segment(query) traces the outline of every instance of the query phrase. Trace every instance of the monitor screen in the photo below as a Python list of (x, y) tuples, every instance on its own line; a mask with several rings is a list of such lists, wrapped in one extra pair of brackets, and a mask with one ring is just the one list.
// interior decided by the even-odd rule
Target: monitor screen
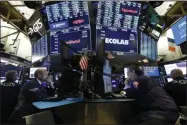
[(30, 68), (29, 78), (35, 78), (34, 75), (35, 71), (38, 69), (46, 69), (47, 71), (47, 68), (45, 67), (32, 67), (34, 68)]
[(111, 75), (112, 71), (110, 62), (107, 60), (105, 60), (105, 63), (103, 67), (103, 75), (104, 89), (105, 93), (113, 92), (112, 91), (113, 86), (112, 88), (112, 82)]
[(105, 39), (105, 51), (109, 51), (126, 52), (137, 52), (137, 35), (136, 31), (132, 32), (130, 30), (126, 30), (122, 28), (116, 28), (100, 26), (96, 26), (96, 31), (97, 43), (97, 47), (103, 39), (104, 41)]
[(187, 28), (186, 29), (187, 25), (187, 16), (185, 16), (182, 18), (174, 24), (171, 28), (173, 32), (175, 43), (177, 45), (178, 45), (186, 41), (187, 41), (187, 34), (186, 36), (187, 32), (186, 34)]
[[(66, 42), (70, 47), (79, 52), (80, 51), (82, 51), (86, 49), (91, 49), (91, 43), (90, 45), (91, 41), (90, 32), (89, 26), (84, 26), (75, 28), (71, 27), (73, 28), (64, 29), (57, 31), (55, 31), (51, 32), (50, 37), (51, 41), (50, 39), (50, 53), (53, 54), (60, 53), (61, 49), (60, 51), (60, 45), (62, 41)], [(74, 53), (74, 51), (70, 49), (69, 48), (69, 53)]]
[(137, 29), (139, 17), (140, 12), (141, 4), (137, 2), (128, 2), (124, 1), (119, 2), (113, 1), (99, 1), (98, 4), (97, 16), (96, 21), (96, 47), (98, 47), (98, 46), (103, 39), (105, 40), (105, 50), (107, 51), (126, 52), (137, 52)]
[(174, 80), (171, 78), (167, 78), (167, 82), (170, 82)]
[(177, 63), (164, 65), (167, 76), (170, 76), (171, 71), (174, 69), (181, 69), (184, 75), (187, 75), (186, 69), (187, 67), (187, 62), (179, 62), (181, 63)]
[(89, 19), (88, 2), (86, 1), (62, 1), (64, 2), (59, 2), (51, 5), (47, 5), (46, 8), (47, 16), (48, 18), (49, 28), (52, 30), (60, 29), (69, 27), (73, 27), (82, 25), (86, 25), (89, 24)]
[(124, 77), (127, 78), (128, 77), (127, 72), (128, 72), (128, 68), (124, 68)]
[(112, 68), (110, 62), (107, 60), (105, 60), (105, 63), (103, 67), (103, 74), (111, 75), (112, 73)]
[(143, 67), (144, 74), (149, 76), (156, 77), (160, 76), (160, 75), (159, 71), (158, 66), (145, 66), (147, 67)]
[(140, 54), (150, 58), (154, 60), (157, 60), (157, 42), (152, 38), (146, 34), (142, 32), (140, 34)]
[(132, 29), (137, 30), (138, 23), (139, 17), (140, 12), (141, 4), (137, 2), (136, 2), (118, 1), (99, 1), (98, 4), (97, 16), (96, 21), (96, 25), (99, 25), (111, 27), (116, 27), (128, 29)]
[(37, 60), (42, 58), (48, 55), (48, 47), (47, 34), (45, 35), (39, 39), (39, 40), (34, 43), (33, 42), (32, 49), (32, 61), (34, 58), (34, 61), (38, 61)]

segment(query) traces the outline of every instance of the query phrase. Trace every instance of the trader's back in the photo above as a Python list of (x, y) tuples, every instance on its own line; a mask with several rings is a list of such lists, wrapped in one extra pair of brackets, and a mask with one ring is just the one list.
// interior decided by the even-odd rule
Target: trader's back
[(173, 79), (174, 80), (170, 82), (165, 85), (164, 87), (167, 93), (172, 97), (173, 97), (173, 98), (178, 106), (186, 106), (187, 104), (187, 81), (183, 76), (183, 74), (181, 70), (179, 69), (175, 69), (171, 71), (171, 76)]

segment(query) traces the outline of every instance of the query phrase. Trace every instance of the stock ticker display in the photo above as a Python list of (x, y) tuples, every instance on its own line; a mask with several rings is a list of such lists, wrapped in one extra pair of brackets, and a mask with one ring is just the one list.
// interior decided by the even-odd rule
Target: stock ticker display
[(35, 57), (41, 58), (47, 56), (48, 54), (48, 45), (47, 38), (47, 34), (42, 37), (32, 45), (32, 56)]
[[(88, 26), (84, 26), (80, 27), (74, 27), (66, 29), (58, 30), (60, 31), (55, 31), (51, 32), (50, 36), (51, 40), (50, 51), (51, 49), (51, 54), (61, 53), (60, 52), (60, 45), (61, 43), (59, 42), (66, 42), (66, 44), (67, 44), (76, 51), (79, 52), (79, 51), (83, 51), (85, 49), (90, 48), (91, 44), (87, 41), (91, 41), (90, 34), (90, 27)], [(72, 53), (76, 53), (72, 50), (69, 50), (71, 54)]]
[(142, 32), (140, 34), (141, 39), (140, 37), (140, 54), (150, 58), (150, 59), (157, 60), (157, 44), (156, 40), (155, 40), (149, 36), (145, 34)]
[(87, 1), (64, 1), (66, 2), (61, 2), (54, 4), (46, 6), (46, 10), (48, 19), (49, 26), (51, 30), (61, 29), (64, 28), (76, 26), (89, 24), (89, 18), (88, 5)]
[[(51, 30), (50, 35), (50, 54), (55, 54), (60, 53), (60, 42), (65, 42), (72, 48), (76, 51), (81, 51), (91, 47), (90, 46), (90, 40), (91, 42), (90, 33), (90, 25), (89, 18), (88, 5), (87, 1), (63, 1), (65, 2), (61, 2), (54, 4), (46, 6), (46, 10), (48, 19), (49, 26)], [(75, 53), (73, 50), (69, 49), (70, 54), (71, 53)]]
[(128, 29), (132, 29), (137, 30), (138, 23), (140, 10), (141, 5), (140, 3), (130, 2), (122, 1), (124, 2), (108, 1), (101, 1), (98, 3), (97, 20), (97, 25), (110, 26), (114, 27), (118, 27)]
[(98, 6), (96, 22), (97, 28), (96, 26), (97, 42), (97, 46), (103, 38), (104, 40), (105, 38), (105, 45), (106, 51), (128, 52), (137, 52), (137, 29), (139, 18), (141, 4), (136, 2), (130, 2), (122, 1), (124, 2), (108, 1), (100, 1), (99, 3), (98, 1)]

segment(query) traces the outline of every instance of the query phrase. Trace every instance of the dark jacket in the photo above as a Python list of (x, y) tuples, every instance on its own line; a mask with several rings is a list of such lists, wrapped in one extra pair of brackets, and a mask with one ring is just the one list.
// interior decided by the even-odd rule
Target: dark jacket
[(20, 85), (15, 82), (6, 81), (2, 83), (0, 87), (1, 93), (1, 123), (6, 123), (6, 124), (8, 123), (8, 119), (13, 111), (15, 106), (16, 106), (17, 100), (18, 95), (21, 87), (21, 85)]
[(10, 122), (13, 123), (21, 124), (22, 122), (21, 118), (25, 116), (30, 115), (34, 113), (37, 113), (38, 111), (32, 104), (33, 102), (40, 101), (44, 99), (49, 97), (45, 88), (41, 85), (40, 85), (36, 79), (33, 80), (28, 83), (25, 83), (21, 89), (21, 90), (19, 94), (18, 101), (14, 111), (11, 116), (10, 118)]
[(172, 98), (167, 94), (161, 86), (148, 76), (141, 76), (135, 81), (139, 82), (138, 88), (136, 90), (135, 88), (127, 89), (127, 96), (134, 97), (136, 100), (139, 107), (140, 115), (141, 119), (144, 120), (147, 118), (151, 117), (160, 119), (168, 121), (170, 123), (175, 123), (179, 115), (177, 106), (176, 105)]
[(179, 106), (186, 106), (187, 104), (187, 80), (182, 77), (179, 77), (177, 78), (171, 82), (167, 83), (164, 87), (166, 91), (175, 101), (178, 107)]

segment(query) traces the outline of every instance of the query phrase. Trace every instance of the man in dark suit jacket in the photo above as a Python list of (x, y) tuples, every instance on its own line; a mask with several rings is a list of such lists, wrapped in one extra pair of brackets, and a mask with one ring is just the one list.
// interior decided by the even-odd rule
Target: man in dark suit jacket
[(143, 71), (142, 71), (137, 67), (130, 67), (128, 71), (128, 79), (133, 82), (133, 88), (130, 88), (126, 90), (127, 96), (130, 97), (135, 98), (137, 102), (137, 104), (139, 108), (139, 113), (138, 117), (133, 121), (136, 121), (136, 125), (137, 123), (146, 124), (153, 124), (157, 125), (162, 124), (175, 124), (176, 121), (179, 116), (178, 108), (177, 107), (174, 101), (164, 90), (160, 85), (160, 84), (155, 81), (149, 77), (144, 75), (143, 76)]
[(173, 98), (178, 106), (186, 106), (187, 104), (187, 81), (183, 76), (183, 72), (179, 69), (175, 69), (171, 71), (171, 76), (173, 80), (174, 81), (172, 81), (168, 83), (166, 83), (166, 85), (164, 87), (167, 93), (172, 97), (173, 97)]
[(23, 124), (26, 122), (22, 119), (22, 117), (33, 114), (38, 112), (36, 108), (32, 105), (33, 102), (40, 101), (44, 99), (49, 97), (47, 93), (46, 86), (43, 86), (43, 82), (51, 83), (47, 85), (53, 88), (52, 80), (51, 79), (49, 75), (48, 77), (48, 73), (47, 70), (41, 69), (37, 69), (35, 72), (34, 77), (35, 75), (35, 79), (34, 79), (28, 83), (25, 83), (21, 89), (18, 99), (17, 105), (16, 105), (15, 109), (10, 118), (10, 123), (20, 124), (24, 123)]
[(17, 72), (13, 70), (11, 70), (6, 73), (6, 81), (5, 81), (0, 85), (1, 95), (1, 123), (4, 124), (8, 124), (8, 119), (13, 111), (15, 106), (16, 106), (17, 100), (18, 95), (20, 91), (21, 85), (19, 85), (19, 84), (15, 82), (16, 78), (16, 76)]

